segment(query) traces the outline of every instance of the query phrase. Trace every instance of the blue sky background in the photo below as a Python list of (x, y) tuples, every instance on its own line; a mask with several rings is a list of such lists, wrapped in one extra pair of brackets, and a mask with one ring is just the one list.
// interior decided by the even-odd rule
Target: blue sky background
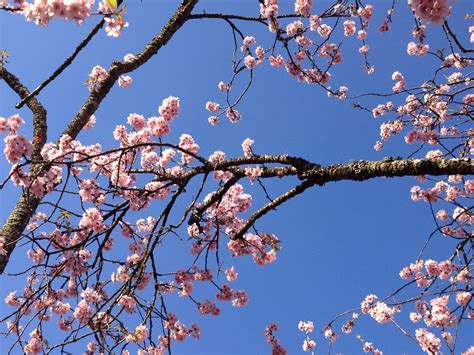
[[(428, 205), (411, 201), (409, 189), (418, 182), (413, 178), (373, 180), (361, 183), (339, 182), (312, 189), (285, 204), (259, 222), (259, 230), (277, 234), (282, 240), (283, 248), (274, 264), (260, 267), (247, 258), (225, 259), (225, 265), (237, 267), (240, 276), (233, 286), (248, 291), (251, 300), (247, 306), (239, 309), (221, 303), (222, 315), (216, 318), (200, 316), (189, 301), (173, 296), (169, 298), (169, 306), (184, 323), (199, 322), (203, 337), (198, 341), (190, 339), (174, 347), (177, 354), (263, 354), (270, 350), (263, 337), (263, 329), (270, 321), (280, 324), (279, 338), (292, 354), (300, 352), (304, 336), (296, 327), (299, 320), (313, 320), (318, 330), (340, 312), (356, 307), (367, 294), (372, 293), (382, 296), (402, 284), (397, 274), (401, 268), (414, 261), (427, 236), (434, 228)], [(159, 53), (137, 72), (130, 74), (134, 81), (130, 89), (114, 88), (96, 113), (96, 129), (80, 133), (79, 139), (84, 143), (100, 142), (105, 148), (114, 145), (112, 131), (116, 124), (124, 124), (129, 113), (136, 112), (149, 117), (155, 115), (162, 99), (172, 95), (181, 98), (181, 113), (171, 126), (170, 142), (176, 142), (182, 133), (190, 133), (201, 147), (200, 154), (207, 157), (215, 150), (224, 150), (229, 157), (242, 155), (240, 143), (247, 137), (255, 139), (254, 152), (300, 156), (319, 164), (342, 163), (361, 159), (374, 160), (389, 156), (405, 156), (415, 149), (403, 143), (401, 137), (392, 139), (380, 153), (372, 148), (378, 138), (380, 122), (366, 112), (353, 109), (350, 102), (327, 98), (320, 88), (298, 83), (281, 68), (275, 69), (266, 64), (256, 67), (252, 89), (238, 108), (244, 118), (235, 126), (223, 118), (218, 127), (208, 125), (204, 103), (209, 100), (224, 103), (224, 97), (216, 88), (220, 80), (229, 81), (231, 73), (232, 36), (227, 24), (218, 20), (189, 21)], [(156, 34), (175, 9), (177, 1), (127, 1), (126, 19), (131, 23), (119, 39), (108, 38), (102, 31), (66, 71), (40, 94), (39, 98), (48, 110), (49, 139), (54, 141), (88, 96), (88, 91), (83, 82), (94, 65), (107, 66), (128, 53), (137, 53)], [(351, 94), (384, 90), (388, 92), (393, 84), (390, 74), (397, 69), (404, 74), (409, 86), (415, 86), (428, 79), (438, 63), (406, 55), (406, 44), (411, 41), (412, 18), (405, 1), (397, 3), (392, 30), (384, 35), (376, 31), (392, 1), (376, 1), (374, 17), (368, 37), (370, 59), (377, 69), (371, 77), (360, 70), (364, 60), (357, 52), (360, 42), (355, 37), (346, 40), (343, 49), (343, 63), (332, 70), (332, 87), (347, 84)], [(26, 22), (22, 17), (0, 12), (0, 49), (7, 49), (10, 55), (8, 69), (19, 77), (28, 88), (33, 89), (61, 63), (95, 24), (98, 19), (90, 19), (82, 26), (55, 20), (45, 29)], [(397, 331), (393, 325), (378, 325), (372, 319), (361, 317), (352, 335), (341, 336), (333, 348), (335, 352), (361, 354), (361, 344), (354, 336), (359, 334), (387, 353), (420, 353), (417, 345)], [(195, 12), (201, 11), (258, 15), (257, 1), (201, 1)], [(469, 44), (468, 26), (473, 22), (464, 19), (464, 14), (473, 12), (472, 2), (465, 0), (454, 5), (450, 21), (463, 44)], [(178, 241), (171, 241), (159, 257), (167, 271), (189, 257)], [(4, 83), (0, 83), (0, 115), (5, 117), (18, 112), (13, 105), (19, 100)], [(0, 221), (4, 222), (21, 191), (11, 186), (1, 192)], [(450, 255), (453, 245), (437, 235), (426, 258), (444, 259)], [(244, 24), (240, 27), (246, 35), (254, 35), (265, 48), (271, 44), (272, 37), (262, 25)], [(429, 27), (427, 41), (433, 50), (445, 46), (439, 28)], [(0, 299), (21, 285), (20, 280), (2, 277), (0, 281)], [(294, 186), (296, 180), (267, 182), (272, 196)], [(474, 328), (466, 323), (457, 350), (466, 350)], [(25, 251), (16, 251), (11, 260), (12, 271), (25, 265)], [(257, 187), (245, 183), (246, 191), (256, 192), (252, 208), (258, 208), (264, 201)], [(0, 171), (2, 180), (11, 167), (0, 157)], [(32, 115), (26, 108), (20, 111), (29, 127)], [(326, 345), (319, 333), (317, 354), (325, 351)], [(363, 101), (370, 108), (383, 101), (369, 98)], [(315, 13), (330, 2), (315, 0)], [(404, 323), (409, 313), (405, 311), (396, 318)], [(0, 341), (2, 353), (6, 352), (8, 341)], [(8, 309), (2, 302), (0, 308), (2, 316)]]

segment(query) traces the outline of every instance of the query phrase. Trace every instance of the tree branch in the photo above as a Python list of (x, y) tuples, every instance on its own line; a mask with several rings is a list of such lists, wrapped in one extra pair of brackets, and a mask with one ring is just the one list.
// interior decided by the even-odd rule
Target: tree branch
[(241, 238), (256, 221), (268, 212), (278, 206), (315, 185), (322, 186), (328, 182), (334, 182), (343, 180), (362, 181), (378, 177), (397, 177), (408, 176), (431, 175), (435, 176), (444, 175), (470, 175), (474, 174), (474, 160), (467, 158), (439, 159), (403, 159), (387, 158), (380, 161), (359, 161), (347, 164), (330, 165), (326, 167), (313, 167), (300, 174), (300, 179), (304, 180), (301, 184), (281, 195), (258, 210), (254, 212), (244, 225), (233, 237), (235, 239)]
[(236, 233), (231, 239), (238, 239), (242, 237), (246, 233), (250, 227), (254, 225), (257, 220), (271, 210), (287, 201), (292, 198), (302, 193), (310, 187), (314, 186), (314, 182), (310, 180), (305, 180), (300, 184), (283, 194), (282, 194), (270, 202), (265, 205), (257, 211), (253, 213), (250, 217), (245, 223)]
[(302, 174), (300, 178), (308, 179), (321, 186), (329, 182), (345, 180), (362, 181), (378, 177), (394, 177), (411, 176), (430, 175), (434, 176), (447, 175), (470, 175), (474, 174), (474, 160), (469, 158), (461, 158), (443, 159), (439, 158), (431, 159), (407, 159), (387, 158), (380, 161), (358, 161), (350, 163), (346, 165), (338, 164), (320, 168), (313, 168)]
[(44, 81), (35, 89), (31, 93), (22, 99), (14, 106), (18, 109), (22, 107), (30, 98), (39, 94), (41, 90), (45, 87), (65, 70), (73, 61), (82, 49), (86, 47), (91, 40), (103, 26), (106, 20), (102, 19), (92, 30), (84, 39), (74, 50), (72, 54), (53, 72), (53, 74)]
[(444, 20), (444, 25), (448, 32), (451, 37), (452, 38), (453, 38), (459, 49), (464, 53), (469, 53), (474, 52), (474, 49), (466, 49), (461, 43), (451, 29), (449, 25), (447, 20)]
[[(98, 108), (100, 104), (107, 95), (120, 75), (130, 72), (140, 67), (159, 51), (162, 46), (166, 45), (173, 35), (180, 29), (187, 19), (198, 0), (183, 0), (176, 12), (165, 25), (157, 36), (154, 37), (136, 57), (135, 59), (127, 63), (115, 62), (110, 66), (108, 78), (99, 84), (91, 93), (88, 99), (76, 115), (71, 121), (62, 133), (69, 135), (72, 139), (76, 138), (90, 117)], [(30, 218), (35, 212), (39, 204), (40, 200), (35, 197), (30, 196), (26, 191), (19, 200), (7, 220), (7, 221), (0, 231), (0, 235), (5, 238), (5, 248), (8, 254), (4, 256), (0, 256), (0, 274), (2, 274), (6, 267), (10, 256)], [(41, 175), (49, 168), (49, 164), (43, 164), (33, 171), (35, 176)], [(27, 104), (36, 99), (30, 98)]]
[(26, 102), (28, 107), (33, 113), (33, 130), (34, 137), (33, 141), (34, 149), (32, 156), (33, 160), (43, 160), (40, 153), (47, 139), (47, 125), (46, 121), (47, 115), (47, 111), (43, 106), (36, 98), (32, 98), (29, 91), (20, 81), (16, 76), (11, 73), (4, 67), (0, 65), (0, 76), (7, 84), (15, 92)]
[(191, 12), (198, 0), (184, 0), (175, 13), (162, 29), (158, 35), (154, 37), (136, 57), (136, 58), (126, 63), (118, 62), (113, 62), (108, 71), (109, 76), (92, 91), (87, 101), (65, 129), (63, 134), (67, 134), (74, 139), (75, 139), (90, 117), (98, 108), (103, 99), (104, 99), (120, 75), (134, 71), (144, 64), (153, 56), (158, 52), (160, 48), (167, 44), (171, 38), (182, 26), (187, 20)]
[[(35, 196), (25, 192), (21, 196), (4, 225), (0, 229), (0, 237), (4, 237), (7, 255), (0, 255), (0, 275), (8, 263), (9, 258), (15, 247), (17, 242), (20, 237), (30, 218), (36, 210), (40, 202)], [(47, 111), (36, 98), (32, 97), (25, 101), (33, 114), (33, 135), (34, 133), (32, 159), (35, 160), (42, 160), (41, 151), (47, 139)], [(8, 85), (14, 91), (22, 98), (27, 97), (30, 93), (28, 89), (24, 86), (16, 76), (12, 74), (4, 67), (0, 67), (0, 76)], [(40, 174), (43, 169), (44, 164), (32, 164), (30, 169), (33, 176)]]

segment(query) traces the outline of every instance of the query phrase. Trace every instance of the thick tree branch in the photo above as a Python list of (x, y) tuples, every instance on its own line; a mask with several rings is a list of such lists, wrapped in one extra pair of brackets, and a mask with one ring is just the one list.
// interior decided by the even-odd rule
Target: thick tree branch
[(47, 139), (47, 127), (46, 118), (47, 114), (46, 110), (40, 102), (35, 98), (30, 97), (30, 92), (20, 81), (16, 76), (11, 73), (4, 67), (0, 65), (0, 76), (7, 84), (10, 88), (18, 94), (20, 98), (25, 99), (28, 107), (33, 113), (33, 121), (34, 137), (33, 141), (34, 149), (32, 156), (33, 160), (41, 160), (42, 158), (40, 153)]
[(113, 62), (108, 71), (109, 76), (94, 89), (92, 91), (87, 101), (65, 129), (63, 134), (67, 134), (74, 139), (75, 139), (90, 117), (98, 108), (100, 104), (114, 85), (119, 76), (137, 69), (145, 63), (158, 52), (160, 48), (167, 44), (171, 38), (182, 26), (187, 20), (193, 8), (197, 4), (198, 0), (184, 0), (170, 20), (165, 25), (157, 36), (152, 39), (136, 57), (135, 59), (125, 63), (119, 62)]
[(7, 220), (0, 230), (0, 237), (5, 238), (5, 243), (4, 248), (8, 254), (4, 255), (0, 255), (0, 275), (4, 271), (8, 263), (10, 257), (15, 247), (31, 217), (39, 206), (40, 200), (34, 196), (24, 193), (19, 199)]
[(470, 175), (474, 174), (474, 160), (469, 158), (435, 159), (405, 159), (387, 158), (380, 161), (358, 161), (350, 163), (346, 165), (341, 164), (333, 165), (321, 168), (314, 168), (309, 170), (300, 176), (304, 179), (308, 179), (321, 186), (329, 182), (345, 180), (362, 181), (378, 177), (394, 177), (411, 176), (430, 175), (434, 176), (449, 175)]
[(106, 20), (102, 19), (91, 31), (84, 39), (74, 50), (72, 54), (55, 70), (53, 74), (44, 81), (28, 95), (20, 100), (15, 106), (18, 109), (22, 107), (30, 98), (39, 94), (41, 90), (45, 87), (64, 71), (74, 60), (81, 50), (87, 46), (87, 45), (97, 33), (103, 26)]
[(281, 195), (258, 210), (254, 212), (241, 229), (232, 238), (241, 238), (256, 221), (268, 212), (278, 206), (315, 185), (322, 186), (329, 182), (334, 182), (343, 180), (362, 181), (378, 177), (395, 177), (429, 175), (437, 176), (444, 175), (470, 175), (474, 174), (474, 160), (467, 158), (439, 159), (401, 159), (387, 158), (380, 161), (359, 161), (347, 164), (340, 164), (323, 167), (318, 167), (310, 168), (298, 176), (304, 180), (301, 184)]
[[(136, 57), (137, 58), (127, 63), (117, 62), (113, 62), (108, 72), (109, 76), (92, 91), (88, 99), (63, 132), (75, 140), (92, 114), (96, 111), (111, 89), (120, 75), (130, 72), (140, 67), (159, 51), (162, 46), (166, 45), (173, 35), (180, 29), (187, 19), (198, 0), (184, 0), (178, 8), (176, 12), (165, 25), (157, 36), (152, 39)], [(4, 225), (0, 231), (0, 236), (4, 236), (6, 242), (5, 248), (8, 254), (0, 257), (0, 275), (5, 270), (10, 256), (14, 248), (29, 220), (36, 210), (40, 201), (34, 197), (30, 197), (28, 193), (24, 193), (20, 199)], [(43, 164), (33, 171), (34, 176), (40, 175), (47, 171), (49, 164)], [(34, 97), (27, 102), (32, 102)]]
[[(304, 159), (285, 155), (256, 155), (251, 157), (231, 159), (216, 163), (196, 167), (182, 175), (181, 178), (189, 179), (197, 174), (209, 173), (216, 170), (225, 170), (230, 171), (239, 177), (245, 176), (245, 170), (238, 167), (248, 164), (268, 164), (277, 163), (289, 165), (285, 167), (263, 168), (262, 177), (286, 176), (295, 175), (301, 180), (310, 180), (316, 184), (321, 186), (329, 182), (344, 180), (362, 181), (378, 177), (394, 177), (428, 175), (436, 176), (445, 175), (474, 175), (474, 160), (470, 158), (432, 159), (408, 159), (388, 158), (378, 161), (369, 161), (365, 160), (357, 161), (346, 164), (335, 164), (322, 167), (318, 164), (311, 163)], [(157, 175), (163, 174), (157, 171)]]

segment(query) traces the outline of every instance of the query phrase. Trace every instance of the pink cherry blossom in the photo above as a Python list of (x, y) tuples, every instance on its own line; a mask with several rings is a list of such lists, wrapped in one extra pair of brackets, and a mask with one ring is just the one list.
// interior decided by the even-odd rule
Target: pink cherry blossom
[(300, 321), (298, 324), (298, 328), (299, 330), (308, 334), (313, 332), (314, 328), (314, 326), (313, 322), (309, 321)]
[(76, 319), (81, 323), (83, 324), (87, 324), (90, 320), (92, 317), (94, 313), (94, 311), (88, 304), (85, 300), (81, 300), (78, 304), (75, 309), (73, 314)]
[(244, 156), (249, 157), (253, 154), (251, 146), (254, 142), (252, 139), (248, 138), (246, 138), (242, 144), (242, 148), (244, 153)]
[(235, 297), (232, 301), (232, 305), (235, 307), (241, 307), (247, 304), (249, 299), (247, 294), (245, 291), (241, 290), (234, 292), (234, 297)]
[(225, 273), (228, 281), (233, 281), (237, 279), (238, 274), (235, 270), (234, 267), (224, 270)]
[(278, 331), (278, 327), (276, 323), (271, 323), (266, 326), (266, 327), (264, 331), (264, 335), (266, 338), (267, 343), (271, 344), (272, 346), (272, 355), (285, 355), (288, 353), (286, 349), (282, 346), (276, 337), (274, 333)]
[(472, 295), (470, 292), (466, 291), (461, 291), (456, 293), (456, 303), (457, 303), (462, 306), (466, 306), (470, 301), (472, 297)]
[(0, 255), (7, 255), (7, 250), (3, 247), (5, 247), (5, 239), (4, 237), (0, 237)]
[(228, 91), (230, 90), (230, 86), (221, 81), (218, 85), (218, 89), (223, 92)]
[(332, 31), (332, 27), (326, 24), (321, 24), (317, 29), (318, 34), (322, 37), (325, 38), (327, 38)]
[(227, 107), (226, 115), (230, 122), (235, 123), (241, 120), (241, 113), (233, 108), (229, 107), (228, 109)]
[(180, 111), (180, 107), (179, 98), (171, 96), (162, 101), (162, 103), (158, 110), (161, 116), (168, 122), (169, 122), (173, 119), (178, 115)]
[[(182, 134), (180, 137), (179, 147), (191, 153), (192, 153), (196, 154), (199, 149), (199, 147), (195, 142), (192, 136), (187, 134)], [(194, 158), (190, 155), (186, 153), (181, 152), (182, 158), (182, 162), (185, 163), (191, 163)]]
[(242, 52), (247, 51), (250, 45), (256, 43), (256, 41), (255, 37), (251, 36), (246, 36), (242, 41), (243, 43), (240, 49), (241, 49)]
[(204, 302), (204, 303), (199, 304), (198, 307), (199, 312), (204, 315), (212, 315), (217, 316), (219, 315), (221, 311), (220, 310), (213, 302), (208, 299), (207, 298)]
[(134, 54), (128, 53), (130, 54), (126, 54), (124, 57), (124, 62), (130, 62), (136, 59), (136, 56)]
[(429, 23), (439, 24), (442, 23), (444, 17), (450, 16), (450, 11), (449, 0), (439, 0), (435, 1), (427, 0), (408, 0), (408, 3), (411, 7), (417, 16), (423, 20)]
[(347, 20), (343, 22), (344, 28), (344, 35), (346, 36), (350, 36), (355, 34), (356, 30), (355, 26), (355, 22), (351, 20)]
[(96, 117), (95, 115), (91, 115), (89, 119), (84, 127), (84, 129), (92, 129), (94, 126), (96, 122)]
[(8, 162), (14, 164), (18, 162), (22, 157), (24, 155), (28, 157), (32, 152), (33, 146), (30, 141), (27, 140), (26, 136), (22, 135), (10, 134), (4, 139), (5, 144), (4, 153)]
[(309, 17), (311, 14), (313, 0), (295, 0), (295, 13), (300, 15), (304, 17)]
[(121, 35), (122, 29), (129, 26), (128, 22), (120, 18), (105, 17), (104, 19), (106, 22), (106, 26), (105, 30), (108, 36), (114, 37), (118, 37)]
[(100, 232), (104, 231), (106, 227), (105, 226), (103, 222), (103, 218), (100, 212), (97, 208), (88, 208), (84, 213), (80, 222), (79, 223), (79, 227), (94, 231), (95, 232)]
[(107, 71), (102, 67), (98, 65), (94, 67), (89, 75), (89, 79), (88, 83), (92, 88), (99, 84), (103, 81), (108, 78), (109, 75)]
[(414, 42), (409, 42), (407, 46), (407, 51), (408, 55), (415, 55), (421, 57), (422, 57), (428, 52), (430, 48), (428, 44), (417, 44)]
[(279, 67), (283, 65), (284, 63), (284, 59), (282, 55), (275, 56), (271, 55), (269, 58), (270, 65), (272, 65), (274, 67)]
[(119, 77), (118, 82), (119, 87), (123, 88), (127, 88), (131, 86), (132, 82), (132, 78), (129, 76), (123, 76), (123, 75)]
[(251, 55), (249, 55), (244, 58), (244, 63), (247, 68), (250, 69), (254, 68), (257, 62), (255, 58)]
[(372, 18), (373, 14), (373, 6), (369, 4), (368, 4), (364, 6), (366, 7), (360, 7), (358, 10), (358, 15), (366, 20), (370, 20)]
[(360, 40), (364, 40), (366, 38), (367, 34), (368, 33), (364, 30), (359, 30), (357, 33), (357, 38)]
[(316, 342), (312, 339), (305, 339), (302, 346), (303, 350), (304, 351), (306, 352), (315, 350), (316, 346)]
[(415, 331), (416, 336), (416, 340), (417, 340), (422, 350), (430, 354), (436, 353), (440, 350), (441, 344), (441, 340), (434, 335), (434, 334), (429, 332), (424, 328), (420, 328)]
[(206, 105), (206, 110), (207, 110), (211, 112), (217, 112), (221, 109), (219, 104), (214, 102), (207, 102)]
[(38, 329), (34, 329), (29, 335), (30, 335), (30, 339), (24, 348), (24, 350), (25, 354), (30, 355), (35, 355), (43, 352), (44, 341), (42, 339), (40, 331)]

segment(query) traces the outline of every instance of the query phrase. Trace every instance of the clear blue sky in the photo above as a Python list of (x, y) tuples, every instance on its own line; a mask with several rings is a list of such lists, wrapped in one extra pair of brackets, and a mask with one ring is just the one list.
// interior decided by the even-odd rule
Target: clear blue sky
[[(198, 341), (189, 339), (173, 348), (179, 354), (263, 354), (270, 350), (263, 337), (263, 329), (270, 321), (280, 324), (279, 338), (292, 354), (300, 352), (303, 335), (296, 327), (299, 320), (313, 320), (318, 330), (340, 312), (357, 306), (369, 292), (382, 296), (402, 284), (397, 274), (401, 268), (414, 261), (427, 236), (434, 228), (428, 205), (411, 201), (409, 190), (417, 181), (412, 178), (379, 179), (361, 183), (341, 182), (315, 188), (285, 204), (259, 222), (259, 230), (278, 234), (283, 247), (275, 264), (259, 267), (248, 258), (225, 258), (225, 266), (235, 265), (240, 275), (234, 286), (248, 291), (250, 299), (248, 306), (238, 309), (222, 303), (222, 315), (216, 318), (200, 316), (190, 302), (172, 295), (168, 306), (187, 324), (199, 322), (203, 337)], [(206, 101), (225, 101), (216, 85), (231, 78), (232, 35), (227, 25), (221, 20), (189, 21), (160, 53), (137, 72), (130, 74), (134, 80), (131, 89), (121, 89), (115, 86), (96, 114), (98, 120), (94, 130), (81, 132), (79, 139), (86, 143), (100, 142), (105, 148), (113, 145), (112, 131), (116, 124), (124, 124), (129, 113), (136, 112), (149, 117), (155, 115), (162, 99), (171, 95), (180, 97), (182, 112), (173, 123), (169, 141), (175, 142), (182, 133), (190, 133), (201, 147), (201, 155), (208, 156), (215, 150), (223, 150), (230, 156), (241, 156), (241, 143), (247, 136), (255, 140), (255, 153), (290, 154), (321, 164), (340, 163), (362, 159), (381, 159), (385, 156), (405, 156), (414, 149), (405, 145), (400, 137), (390, 140), (382, 152), (375, 152), (372, 147), (378, 138), (380, 122), (364, 111), (352, 109), (350, 102), (330, 99), (319, 88), (298, 83), (284, 72), (265, 65), (256, 68), (252, 90), (238, 107), (244, 118), (234, 126), (224, 119), (218, 127), (209, 126), (204, 105)], [(177, 1), (127, 1), (126, 19), (131, 23), (119, 39), (108, 38), (102, 31), (67, 70), (38, 97), (48, 110), (49, 138), (54, 141), (88, 96), (88, 91), (83, 82), (94, 65), (107, 66), (128, 53), (136, 53), (158, 32), (175, 8)], [(397, 2), (392, 31), (382, 34), (375, 31), (392, 1), (375, 1), (375, 17), (368, 37), (370, 61), (377, 67), (375, 73), (369, 76), (361, 71), (362, 57), (356, 53), (360, 42), (354, 37), (344, 43), (344, 62), (333, 71), (332, 87), (347, 84), (351, 94), (384, 90), (389, 91), (392, 85), (391, 74), (397, 69), (404, 74), (409, 86), (418, 85), (430, 75), (437, 64), (406, 55), (406, 45), (411, 39), (412, 20), (405, 1)], [(31, 89), (47, 77), (70, 53), (98, 19), (90, 19), (82, 26), (55, 20), (47, 28), (40, 28), (8, 13), (0, 13), (0, 49), (6, 48), (11, 55), (8, 67)], [(340, 337), (333, 350), (337, 352), (360, 354), (361, 345), (354, 335), (359, 334), (387, 353), (420, 353), (417, 345), (397, 331), (393, 325), (378, 325), (370, 318), (362, 318), (351, 335)], [(209, 0), (200, 3), (195, 12), (201, 11), (258, 15), (258, 6), (255, 0), (223, 1)], [(463, 43), (468, 43), (468, 26), (474, 24), (464, 19), (464, 15), (474, 10), (471, 1), (462, 0), (453, 5), (451, 22), (457, 29)], [(0, 115), (5, 117), (18, 112), (13, 108), (18, 98), (0, 81)], [(164, 250), (166, 254), (160, 255), (166, 268), (190, 260), (177, 243)], [(451, 254), (452, 244), (437, 235), (426, 257), (442, 260)], [(0, 222), (6, 219), (20, 192), (10, 185), (1, 195)], [(263, 26), (244, 24), (240, 28), (266, 47), (271, 43), (271, 37)], [(2, 277), (0, 281), (0, 299), (19, 286), (21, 280)], [(429, 27), (428, 42), (433, 50), (445, 45), (439, 30)], [(272, 196), (294, 185), (295, 180), (267, 182)], [(473, 327), (467, 324), (460, 335), (459, 350), (466, 350)], [(26, 255), (18, 250), (11, 259), (12, 270), (25, 265)], [(11, 167), (0, 157), (0, 171), (2, 179)], [(260, 192), (256, 192), (252, 207), (257, 208), (264, 202)], [(317, 354), (325, 352), (326, 344), (319, 333)], [(19, 111), (30, 126), (31, 115), (26, 108)], [(370, 98), (364, 101), (370, 108), (380, 101)], [(8, 341), (0, 340), (1, 353), (6, 352)], [(405, 324), (408, 314), (406, 310), (397, 317)], [(315, 1), (317, 10), (329, 1)], [(7, 306), (0, 302), (1, 315), (8, 311)], [(245, 185), (249, 191), (258, 191), (258, 186)]]

